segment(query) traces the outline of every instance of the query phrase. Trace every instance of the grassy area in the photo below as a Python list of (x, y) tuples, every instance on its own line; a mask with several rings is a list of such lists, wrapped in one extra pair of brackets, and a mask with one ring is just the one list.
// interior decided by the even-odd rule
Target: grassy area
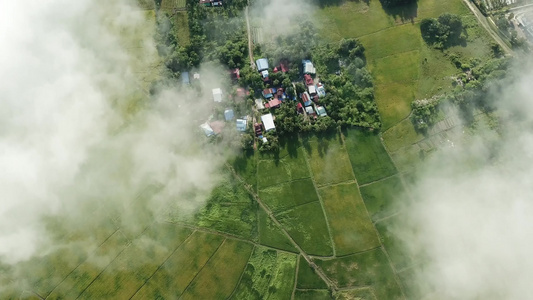
[(191, 232), (187, 229), (183, 229), (171, 224), (155, 224), (149, 228), (138, 238), (114, 259), (105, 269), (80, 295), (80, 299), (101, 299), (105, 298), (122, 299), (128, 299), (134, 295), (156, 271), (159, 267), (186, 238)]
[(383, 133), (383, 141), (387, 148), (390, 152), (394, 152), (398, 150), (402, 147), (411, 145), (423, 139), (424, 137), (423, 135), (416, 132), (414, 127), (411, 121), (411, 119), (407, 118), (388, 130)]
[(285, 234), (278, 228), (263, 210), (259, 210), (258, 215), (259, 223), (258, 221), (259, 233), (259, 243), (268, 246), (275, 248), (293, 252), (297, 252), (297, 250), (289, 240)]
[(341, 291), (335, 295), (337, 300), (347, 300), (351, 299), (370, 300), (378, 300), (375, 295), (372, 289), (368, 288), (364, 288), (362, 289), (358, 289)]
[(319, 202), (313, 202), (311, 203), (305, 204), (284, 212), (276, 216), (280, 222), (291, 236), (301, 248), (309, 254), (323, 256), (329, 256), (333, 254), (332, 247), (328, 230), (323, 211)]
[(297, 256), (292, 254), (282, 253), (262, 247), (256, 247), (250, 259), (239, 284), (231, 298), (238, 299), (288, 299), (291, 297), (295, 276), (296, 260)]
[(178, 41), (179, 45), (182, 46), (186, 46), (190, 44), (190, 37), (188, 17), (187, 12), (183, 11), (179, 11), (177, 12), (176, 12), (173, 18), (174, 28)]
[(245, 180), (245, 182), (253, 186), (255, 191), (257, 187), (257, 161), (253, 149), (248, 151), (244, 151), (236, 156), (230, 163), (238, 175)]
[(309, 136), (304, 139), (304, 146), (307, 151), (309, 164), (315, 181), (318, 186), (342, 182), (355, 179), (351, 170), (348, 156), (340, 135), (334, 133), (330, 133), (327, 135), (318, 137), (316, 136)]
[[(294, 150), (291, 150), (290, 154), (286, 153), (282, 150), (279, 157), (273, 157), (270, 155), (264, 155), (260, 156), (261, 160), (258, 163), (258, 173), (257, 177), (258, 189), (262, 189), (270, 186), (274, 186), (288, 181), (301, 179), (311, 177), (307, 168), (303, 149), (300, 147), (295, 147)], [(292, 143), (297, 144), (297, 141)]]
[(295, 292), (294, 297), (295, 300), (326, 300), (333, 299), (329, 290), (298, 290), (298, 288)]
[[(391, 27), (373, 34), (361, 37), (360, 40), (365, 48), (365, 54), (371, 68), (373, 68), (375, 60), (392, 55), (418, 50), (422, 42), (419, 26), (416, 24), (406, 24), (399, 26)], [(393, 71), (393, 68), (392, 68), (387, 71)]]
[(337, 256), (341, 256), (363, 251), (378, 247), (380, 243), (359, 193), (357, 184), (342, 184), (324, 188), (319, 190), (324, 204), (324, 209), (329, 223), (335, 246)]
[(297, 283), (296, 287), (299, 289), (327, 289), (328, 287), (326, 283), (319, 277), (307, 262), (302, 256), (300, 256), (298, 273), (297, 278)]
[(468, 9), (461, 0), (449, 0), (445, 1), (437, 0), (418, 0), (418, 20), (426, 18), (435, 18), (444, 13), (449, 13), (461, 15), (470, 13)]
[(232, 293), (238, 283), (242, 273), (250, 256), (253, 246), (250, 244), (230, 239), (226, 239), (193, 280), (180, 297), (184, 299), (217, 299), (228, 298)]
[(181, 295), (185, 290), (189, 284), (221, 245), (224, 240), (222, 236), (195, 231), (165, 262), (153, 275), (149, 281), (135, 294), (134, 299), (140, 299), (173, 298)]
[(259, 191), (259, 195), (263, 201), (274, 213), (278, 213), (293, 207), (307, 203), (317, 201), (319, 200), (314, 187), (313, 182), (309, 179), (303, 179), (270, 187)]
[(322, 38), (332, 41), (337, 41), (343, 38), (347, 38), (358, 37), (382, 30), (394, 25), (395, 22), (393, 17), (387, 15), (383, 10), (379, 1), (369, 1), (368, 4), (364, 1), (344, 1), (342, 4), (337, 6), (333, 5), (322, 9), (317, 12), (317, 19), (321, 33)]
[(377, 298), (380, 299), (403, 299), (402, 292), (397, 282), (386, 257), (380, 247), (379, 249), (332, 260), (317, 261), (318, 265), (323, 268), (324, 272), (341, 287), (365, 287), (372, 286)]
[(352, 167), (359, 184), (362, 184), (377, 180), (395, 174), (396, 170), (394, 165), (388, 154), (382, 144), (379, 135), (355, 129), (344, 129), (343, 133), (346, 146)]
[(395, 213), (397, 208), (394, 205), (395, 201), (401, 201), (401, 197), (404, 197), (404, 189), (401, 180), (398, 176), (394, 176), (382, 181), (376, 182), (369, 185), (365, 186), (360, 189), (366, 207), (373, 221), (376, 221), (382, 218), (387, 217)]

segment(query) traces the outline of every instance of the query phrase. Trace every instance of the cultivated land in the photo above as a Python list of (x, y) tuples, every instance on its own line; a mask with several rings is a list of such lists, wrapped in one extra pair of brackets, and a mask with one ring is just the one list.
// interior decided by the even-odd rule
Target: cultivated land
[[(488, 36), (477, 24), (461, 0), (420, 0), (415, 11), (408, 11), (395, 15), (386, 14), (377, 1), (349, 1), (319, 9), (316, 18), (324, 38), (337, 41), (343, 38), (359, 38), (365, 47), (368, 64), (373, 76), (377, 102), (383, 125), (382, 133), (363, 132), (355, 127), (320, 135), (302, 135), (280, 141), (281, 149), (276, 155), (247, 151), (228, 163), (222, 182), (212, 192), (205, 206), (193, 216), (183, 218), (170, 207), (158, 221), (135, 231), (125, 231), (115, 220), (116, 212), (109, 212), (109, 220), (90, 229), (99, 246), (93, 250), (81, 246), (59, 251), (20, 264), (18, 269), (25, 281), (23, 290), (0, 288), (0, 298), (39, 297), (53, 299), (125, 299), (227, 299), (332, 299), (406, 299), (412, 296), (409, 286), (414, 259), (404, 254), (399, 240), (393, 233), (394, 224), (402, 219), (400, 204), (416, 165), (439, 144), (440, 133), (424, 136), (416, 133), (409, 118), (411, 101), (451, 90), (450, 76), (458, 72), (448, 56), (453, 53), (463, 58), (485, 58), (489, 55)], [(427, 47), (420, 37), (419, 20), (428, 17), (436, 17), (444, 12), (458, 13), (469, 26), (467, 45), (453, 47), (446, 53)], [(177, 25), (179, 43), (187, 44), (189, 37), (184, 1), (163, 0), (162, 7)], [(75, 242), (77, 236), (88, 232), (61, 232), (57, 237), (58, 242)], [(9, 265), (0, 267), (0, 286), (10, 286)], [(152, 18), (153, 8), (146, 3), (147, 14)], [(150, 198), (153, 193), (149, 192), (139, 197)]]

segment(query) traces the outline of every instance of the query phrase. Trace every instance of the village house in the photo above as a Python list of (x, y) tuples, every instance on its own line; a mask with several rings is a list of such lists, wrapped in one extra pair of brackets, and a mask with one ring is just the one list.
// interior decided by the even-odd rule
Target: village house
[(205, 6), (209, 6), (207, 7), (214, 6), (222, 6), (223, 4), (223, 0), (199, 0), (199, 3)]
[(226, 109), (224, 112), (224, 116), (226, 121), (229, 121), (233, 119), (234, 117), (234, 111), (231, 109)]
[(181, 75), (182, 83), (187, 85), (190, 84), (190, 79), (189, 72), (183, 72)]
[(262, 115), (261, 118), (264, 128), (266, 132), (270, 131), (275, 130), (275, 126), (272, 114), (269, 113), (269, 114)]
[(317, 106), (316, 109), (317, 114), (321, 117), (327, 116), (327, 114), (325, 108), (322, 106)]
[(307, 74), (314, 75), (316, 74), (316, 70), (313, 64), (310, 60), (304, 60), (302, 61), (303, 67), (303, 74)]
[(266, 58), (262, 58), (257, 60), (256, 61), (257, 71), (261, 73), (263, 80), (268, 80), (269, 75), (268, 71), (269, 67), (268, 61)]
[(304, 92), (303, 94), (302, 92), (302, 100), (304, 104), (304, 106), (308, 106), (312, 105), (312, 103), (310, 95), (309, 96), (308, 92)]
[(236, 129), (241, 132), (245, 132), (247, 127), (247, 120), (245, 119), (237, 119), (236, 122)]

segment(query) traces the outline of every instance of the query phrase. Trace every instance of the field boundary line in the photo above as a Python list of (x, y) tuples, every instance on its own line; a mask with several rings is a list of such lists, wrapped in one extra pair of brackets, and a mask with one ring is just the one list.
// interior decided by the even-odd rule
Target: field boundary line
[(195, 230), (194, 230), (170, 253), (167, 257), (145, 281), (129, 298), (130, 299), (132, 299), (151, 279), (161, 268), (169, 259), (184, 243), (190, 239), (192, 235), (197, 231)]
[(209, 258), (202, 266), (200, 269), (191, 280), (178, 298), (179, 299), (181, 299), (190, 286), (201, 272), (204, 268), (211, 260), (216, 254), (219, 250), (222, 245), (226, 243), (227, 238), (221, 242), (217, 248)]
[(295, 292), (297, 288), (298, 277), (300, 264), (300, 259), (301, 255), (298, 255), (297, 260), (295, 273), (295, 277), (293, 289), (291, 296), (291, 300), (294, 300)]
[[(342, 181), (342, 182), (326, 184), (326, 185), (317, 186), (317, 189), (321, 190), (329, 187), (333, 187), (341, 185), (357, 184), (357, 180), (355, 179), (349, 179), (351, 180)], [(352, 172), (353, 174), (353, 169)]]
[(279, 185), (289, 184), (293, 182), (302, 181), (309, 179), (311, 179), (311, 176), (309, 176), (309, 177), (293, 179), (286, 182), (274, 184), (269, 185), (265, 187), (259, 188), (258, 186), (257, 191), (258, 193), (267, 189), (272, 188)]
[[(317, 195), (321, 208), (323, 214), (325, 219), (327, 228), (330, 239), (331, 246), (333, 251), (333, 257), (336, 257), (336, 245), (335, 245), (332, 233), (329, 222), (328, 217), (324, 208), (324, 204), (321, 196), (318, 189), (318, 186), (314, 177), (314, 175), (311, 168), (309, 160), (309, 155), (305, 149), (304, 150), (304, 159), (306, 163), (307, 168), (311, 176), (311, 178), (314, 188), (315, 192)], [(337, 132), (341, 132), (338, 129)]]
[(238, 281), (237, 282), (232, 292), (227, 298), (227, 299), (231, 299), (234, 295), (237, 290), (237, 289), (241, 282), (245, 272), (248, 264), (254, 252), (258, 246), (256, 245), (254, 245), (252, 251), (251, 251), (246, 263), (244, 266), (243, 271), (242, 271)]
[(103, 244), (107, 241), (121, 229), (117, 229), (110, 235), (101, 243), (95, 249), (90, 255), (88, 255), (86, 259), (81, 262), (64, 277), (45, 297), (39, 296), (44, 299), (45, 299), (49, 297), (68, 277), (84, 263), (88, 261)]
[[(392, 175), (387, 176), (373, 181), (359, 185), (360, 188), (365, 187), (371, 185), (375, 183), (378, 183), (386, 180), (396, 176), (400, 174), (399, 173), (395, 165), (394, 166), (396, 169), (396, 173)], [(392, 159), (386, 150), (388, 157)]]
[(362, 254), (369, 252), (375, 251), (381, 247), (379, 244), (378, 246), (368, 249), (352, 253), (344, 255), (328, 258), (322, 259), (320, 260), (327, 261), (332, 260), (340, 258), (345, 258)]

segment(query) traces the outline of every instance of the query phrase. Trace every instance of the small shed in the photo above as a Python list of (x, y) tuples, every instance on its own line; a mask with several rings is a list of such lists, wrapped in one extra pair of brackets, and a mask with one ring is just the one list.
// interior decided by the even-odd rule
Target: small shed
[(261, 119), (264, 127), (267, 132), (275, 129), (275, 126), (272, 114), (269, 113), (261, 116)]
[(237, 130), (241, 132), (245, 132), (247, 127), (247, 120), (245, 119), (237, 119), (236, 122), (236, 126)]
[(298, 103), (297, 106), (297, 112), (299, 113), (303, 113), (303, 107), (301, 103)]
[(269, 68), (268, 60), (266, 58), (262, 58), (257, 60), (256, 61), (257, 70), (260, 72), (265, 71), (263, 70), (268, 70)]
[(233, 119), (234, 117), (234, 111), (231, 109), (226, 109), (224, 112), (224, 116), (226, 121), (229, 121)]
[(215, 102), (222, 102), (222, 90), (220, 88), (216, 88), (212, 90), (213, 98)]

